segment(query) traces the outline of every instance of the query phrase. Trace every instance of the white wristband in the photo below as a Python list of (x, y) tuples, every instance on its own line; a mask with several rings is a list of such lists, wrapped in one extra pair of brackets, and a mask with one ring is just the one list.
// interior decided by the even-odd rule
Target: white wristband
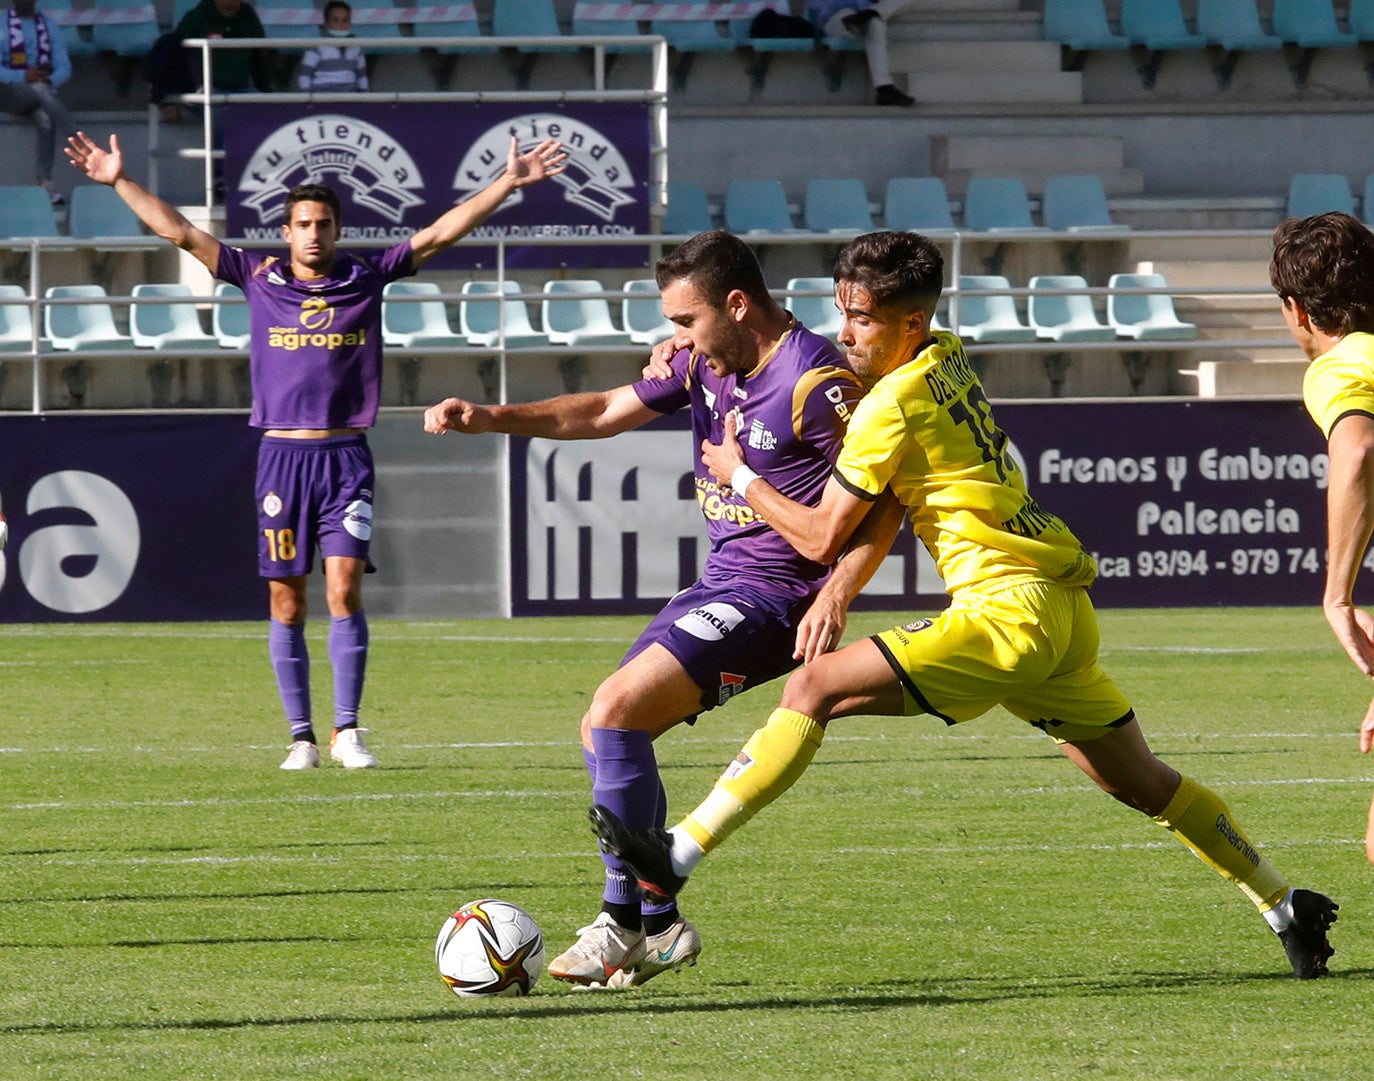
[(759, 474), (745, 464), (741, 464), (732, 472), (730, 484), (731, 489), (744, 498), (747, 487), (752, 481), (759, 479)]

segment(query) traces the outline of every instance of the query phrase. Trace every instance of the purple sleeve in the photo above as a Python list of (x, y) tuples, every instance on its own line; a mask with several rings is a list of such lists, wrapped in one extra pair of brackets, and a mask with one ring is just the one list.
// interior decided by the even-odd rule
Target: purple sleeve
[(804, 441), (819, 446), (832, 462), (837, 458), (850, 419), (864, 392), (854, 378), (847, 372), (839, 372), (819, 382), (813, 387), (803, 403), (799, 435)]
[(367, 256), (365, 260), (384, 281), (388, 282), (415, 274), (416, 270), (413, 258), (413, 249), (408, 239), (378, 254)]
[(218, 262), (215, 273), (216, 278), (245, 289), (248, 282), (264, 260), (264, 256), (253, 253), (221, 242)]
[(648, 377), (634, 384), (633, 389), (643, 403), (650, 408), (665, 415), (673, 413), (689, 404), (690, 398), (688, 387), (691, 375), (691, 359), (688, 349), (681, 349), (671, 360), (673, 374), (667, 378)]

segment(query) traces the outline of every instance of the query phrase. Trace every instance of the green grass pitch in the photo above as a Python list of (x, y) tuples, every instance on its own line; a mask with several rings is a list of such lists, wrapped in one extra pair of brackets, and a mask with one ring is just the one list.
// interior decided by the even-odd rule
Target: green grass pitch
[[(979, 1079), (1364, 1078), (1371, 1072), (1371, 873), (1361, 845), (1374, 770), (1358, 753), (1355, 734), (1370, 691), (1312, 609), (1103, 612), (1104, 663), (1134, 702), (1153, 747), (1178, 768), (1218, 789), (1255, 842), (1297, 883), (1329, 891), (1342, 905), (1330, 980), (1294, 982), (1278, 943), (1246, 900), (1151, 823), (1102, 796), (1040, 735), (1000, 712), (951, 731), (931, 718), (836, 721), (807, 777), (699, 869), (681, 900), (706, 941), (700, 965), (626, 993), (575, 991), (545, 977), (527, 1000), (457, 1000), (434, 971), (433, 939), (449, 910), (477, 896), (504, 896), (535, 914), (555, 955), (597, 912), (601, 873), (585, 818), (590, 788), (574, 741), (584, 704), (644, 621), (635, 618), (374, 624), (365, 720), (383, 769), (282, 773), (285, 737), (260, 625), (3, 626), (0, 642), (0, 1079), (392, 1080), (416, 1078), (897, 1078)], [(656, 744), (674, 815), (690, 808), (778, 699), (778, 684), (746, 695)], [(329, 670), (318, 620), (312, 626), (316, 713), (328, 730)], [(849, 639), (893, 623), (888, 614), (854, 618)]]

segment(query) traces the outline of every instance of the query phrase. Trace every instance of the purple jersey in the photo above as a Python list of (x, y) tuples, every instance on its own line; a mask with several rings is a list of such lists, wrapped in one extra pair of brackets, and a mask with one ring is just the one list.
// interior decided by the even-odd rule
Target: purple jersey
[(412, 249), (408, 240), (382, 252), (359, 257), (340, 253), (328, 278), (296, 281), (288, 261), (221, 244), (216, 277), (244, 289), (250, 314), (250, 366), (253, 402), (250, 426), (267, 429), (367, 428), (374, 424), (379, 402), (382, 370), (381, 293), (386, 283), (414, 273)]
[[(750, 372), (719, 377), (683, 349), (672, 359), (673, 377), (644, 379), (633, 387), (644, 404), (665, 415), (690, 405), (694, 444), (722, 441), (726, 414), (736, 413), (736, 430), (749, 466), (790, 499), (809, 506), (816, 505), (831, 473), (850, 416), (863, 391), (834, 344), (797, 324), (785, 335), (773, 353)], [(829, 569), (802, 556), (736, 493), (725, 494), (697, 455), (694, 481), (711, 543), (701, 582), (718, 586), (740, 577), (785, 597), (802, 597), (812, 593)]]

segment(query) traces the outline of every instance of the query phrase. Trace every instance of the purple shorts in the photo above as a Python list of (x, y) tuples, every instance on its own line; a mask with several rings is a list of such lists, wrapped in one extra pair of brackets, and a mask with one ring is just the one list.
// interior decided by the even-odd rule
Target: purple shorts
[(322, 557), (341, 556), (367, 560), (372, 529), (372, 504), (375, 479), (372, 454), (362, 434), (318, 439), (263, 437), (259, 450), (255, 494), (258, 517), (259, 575), (267, 579), (307, 575), (312, 570), (316, 545)]
[(797, 599), (782, 597), (738, 584), (711, 588), (698, 582), (673, 597), (635, 641), (622, 660), (622, 665), (655, 642), (666, 648), (702, 691), (701, 713), (717, 707), (735, 695), (793, 670), (800, 662), (793, 658), (797, 624), (809, 607), (812, 597)]

